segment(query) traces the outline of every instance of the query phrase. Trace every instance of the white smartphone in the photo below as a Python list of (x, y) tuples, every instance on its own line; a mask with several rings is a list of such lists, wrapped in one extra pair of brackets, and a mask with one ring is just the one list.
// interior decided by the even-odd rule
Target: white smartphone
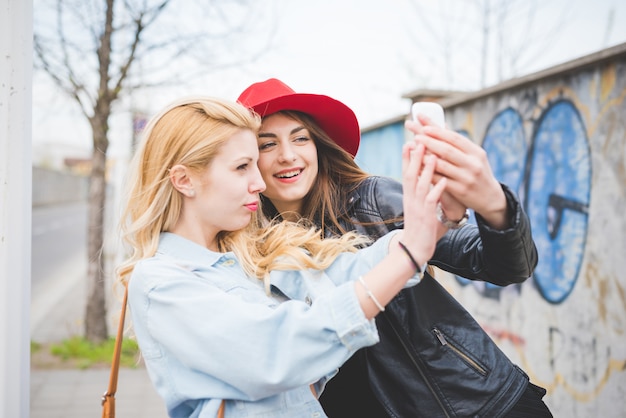
[(441, 105), (437, 103), (433, 102), (416, 102), (412, 104), (411, 111), (413, 120), (417, 121), (417, 115), (422, 114), (427, 117), (435, 124), (440, 127), (445, 128), (445, 120), (444, 111)]

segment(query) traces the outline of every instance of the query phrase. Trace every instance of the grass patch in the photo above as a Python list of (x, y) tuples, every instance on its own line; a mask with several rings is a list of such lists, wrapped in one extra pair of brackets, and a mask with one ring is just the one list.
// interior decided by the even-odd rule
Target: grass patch
[[(70, 365), (77, 368), (84, 369), (95, 367), (110, 366), (113, 354), (115, 339), (111, 338), (100, 344), (94, 344), (88, 341), (81, 336), (76, 336), (61, 342), (50, 345), (49, 350), (50, 354), (59, 359), (66, 365)], [(139, 349), (135, 340), (125, 338), (122, 342), (122, 348), (120, 358), (120, 367), (124, 367), (135, 368), (139, 366)], [(36, 353), (41, 350), (41, 346), (37, 343), (31, 342), (31, 353)]]
[(40, 343), (33, 341), (31, 341), (30, 344), (30, 349), (33, 354), (38, 352), (41, 350), (42, 346)]

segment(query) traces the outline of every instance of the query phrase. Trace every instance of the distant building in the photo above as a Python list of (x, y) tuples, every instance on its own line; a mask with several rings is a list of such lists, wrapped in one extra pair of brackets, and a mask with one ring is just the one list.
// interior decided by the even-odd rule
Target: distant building
[(58, 143), (42, 142), (44, 143), (34, 143), (32, 148), (33, 152), (33, 166), (59, 170), (66, 170), (70, 169), (66, 164), (66, 160), (69, 159), (75, 161), (87, 159), (91, 158), (91, 149), (70, 144)]

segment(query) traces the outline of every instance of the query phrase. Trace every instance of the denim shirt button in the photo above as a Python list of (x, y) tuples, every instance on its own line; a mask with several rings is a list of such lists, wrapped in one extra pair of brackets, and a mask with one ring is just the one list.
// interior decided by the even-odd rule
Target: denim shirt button
[(311, 298), (308, 296), (306, 296), (305, 299), (305, 303), (310, 306), (311, 306), (312, 302)]

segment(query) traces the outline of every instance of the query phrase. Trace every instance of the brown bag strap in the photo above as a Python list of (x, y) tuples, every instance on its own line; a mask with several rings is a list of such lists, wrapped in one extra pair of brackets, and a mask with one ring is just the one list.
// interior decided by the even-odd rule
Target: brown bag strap
[(103, 414), (102, 415), (103, 418), (115, 418), (115, 395), (117, 388), (118, 375), (124, 326), (128, 292), (127, 284), (125, 284), (125, 288), (116, 337), (113, 354), (110, 373), (108, 388), (102, 397)]
[[(102, 397), (102, 403), (103, 409), (102, 414), (102, 418), (115, 418), (115, 395), (117, 387), (122, 341), (128, 294), (128, 288), (126, 283), (123, 300), (121, 308), (120, 316), (112, 360), (108, 388)], [(218, 412), (217, 418), (224, 418), (225, 410), (225, 401), (223, 400), (220, 405)]]

